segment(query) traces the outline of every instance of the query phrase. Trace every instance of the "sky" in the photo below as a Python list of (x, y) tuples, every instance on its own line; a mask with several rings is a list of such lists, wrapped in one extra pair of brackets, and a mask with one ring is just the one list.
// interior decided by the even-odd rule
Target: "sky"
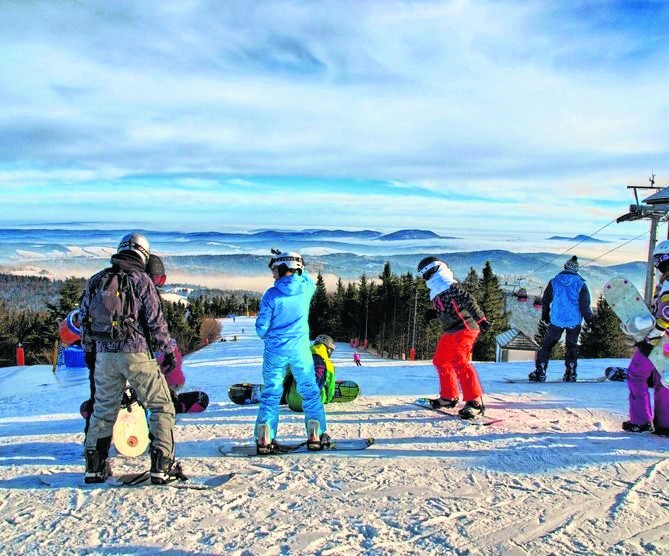
[[(429, 229), (443, 234), (544, 232), (548, 235), (590, 234), (626, 212), (635, 198), (629, 186), (646, 185), (654, 172), (657, 185), (669, 186), (669, 5), (663, 2), (453, 1), (211, 1), (101, 2), (0, 0), (0, 226), (84, 222), (95, 227), (143, 226), (153, 229), (229, 231), (260, 228)], [(621, 238), (632, 238), (648, 229), (648, 222), (620, 224), (613, 231)]]

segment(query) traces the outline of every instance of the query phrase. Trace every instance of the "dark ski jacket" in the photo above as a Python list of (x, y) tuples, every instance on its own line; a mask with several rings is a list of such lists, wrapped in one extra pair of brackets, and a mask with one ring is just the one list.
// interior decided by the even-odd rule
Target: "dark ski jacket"
[(577, 272), (570, 270), (564, 270), (554, 277), (549, 283), (544, 291), (542, 309), (542, 319), (546, 322), (561, 328), (572, 328), (580, 325), (583, 318), (587, 322), (591, 321), (593, 317), (590, 294), (584, 279)]
[(145, 266), (142, 260), (131, 252), (122, 252), (111, 257), (112, 266), (97, 273), (89, 279), (81, 301), (80, 310), (80, 316), (81, 322), (85, 322), (88, 317), (88, 308), (93, 294), (97, 289), (100, 282), (107, 273), (122, 270), (128, 274), (128, 282), (136, 299), (134, 319), (141, 331), (131, 331), (128, 337), (123, 340), (111, 341), (97, 341), (86, 337), (85, 325), (81, 327), (82, 346), (86, 352), (107, 353), (152, 353), (150, 346), (162, 353), (172, 353), (174, 348), (169, 335), (167, 325), (162, 312), (160, 301), (157, 291), (150, 277), (145, 271)]
[(487, 318), (473, 297), (455, 281), (449, 288), (435, 297), (432, 301), (432, 305), (442, 326), (445, 333), (454, 333), (463, 330), (480, 330), (479, 323)]

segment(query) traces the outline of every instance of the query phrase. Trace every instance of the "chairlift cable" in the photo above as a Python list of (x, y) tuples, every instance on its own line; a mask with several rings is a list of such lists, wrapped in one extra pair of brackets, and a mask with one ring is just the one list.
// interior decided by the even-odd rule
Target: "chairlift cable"
[(628, 240), (614, 248), (593, 259), (588, 260), (583, 266), (587, 266), (592, 263), (598, 260), (608, 254), (626, 245), (631, 242), (639, 239), (644, 236), (649, 234), (651, 231), (647, 231), (633, 238)]
[[(549, 265), (551, 263), (555, 260), (561, 257), (585, 241), (587, 239), (583, 239), (578, 242), (570, 247), (559, 255), (557, 255), (548, 261), (542, 264), (535, 269), (529, 272), (529, 274), (533, 274), (545, 266)], [(593, 237), (607, 227), (617, 221), (616, 218), (593, 233), (585, 237), (589, 238)]]

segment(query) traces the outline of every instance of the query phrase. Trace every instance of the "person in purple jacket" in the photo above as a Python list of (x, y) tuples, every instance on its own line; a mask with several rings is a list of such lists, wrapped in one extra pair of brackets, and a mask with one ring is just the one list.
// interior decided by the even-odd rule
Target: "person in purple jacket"
[[(655, 326), (641, 333), (646, 335), (641, 341), (635, 343), (637, 349), (630, 362), (627, 372), (627, 381), (629, 392), (629, 420), (622, 423), (622, 427), (626, 432), (639, 433), (654, 432), (659, 435), (669, 436), (669, 388), (656, 368), (648, 357), (655, 346), (659, 344), (662, 338), (669, 330), (669, 239), (656, 244), (653, 254), (655, 268), (662, 273), (656, 289), (651, 309), (655, 318)], [(649, 387), (654, 388), (654, 403), (651, 407)]]
[(89, 279), (81, 301), (80, 310), (82, 347), (86, 353), (87, 364), (94, 364), (95, 403), (85, 441), (86, 470), (84, 478), (86, 483), (103, 483), (111, 473), (108, 458), (113, 429), (127, 383), (133, 388), (140, 403), (150, 411), (149, 424), (151, 435), (151, 482), (161, 484), (183, 477), (180, 465), (174, 461), (173, 429), (175, 421), (175, 414), (167, 383), (152, 353), (152, 346), (164, 353), (168, 364), (175, 365), (173, 348), (156, 289), (146, 270), (150, 247), (147, 238), (141, 234), (134, 233), (125, 235), (119, 244), (117, 254), (111, 257), (112, 266), (97, 273)]

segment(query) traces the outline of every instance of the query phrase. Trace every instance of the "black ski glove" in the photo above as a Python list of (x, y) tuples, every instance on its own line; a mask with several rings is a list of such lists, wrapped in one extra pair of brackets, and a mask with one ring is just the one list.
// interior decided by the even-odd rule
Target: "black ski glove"
[(89, 371), (93, 372), (95, 371), (96, 353), (97, 352), (85, 352), (84, 356), (85, 364)]
[(641, 341), (636, 344), (637, 347), (639, 352), (646, 357), (648, 357), (653, 349), (654, 346), (648, 342), (644, 341)]
[(167, 353), (164, 355), (163, 362), (161, 368), (165, 375), (173, 371), (176, 367), (176, 359), (173, 353)]
[(428, 309), (424, 312), (423, 316), (425, 321), (430, 321), (436, 319), (438, 315), (436, 310), (432, 309)]
[(478, 325), (482, 334), (484, 334), (488, 332), (492, 327), (494, 323), (494, 321), (483, 320), (478, 323)]

